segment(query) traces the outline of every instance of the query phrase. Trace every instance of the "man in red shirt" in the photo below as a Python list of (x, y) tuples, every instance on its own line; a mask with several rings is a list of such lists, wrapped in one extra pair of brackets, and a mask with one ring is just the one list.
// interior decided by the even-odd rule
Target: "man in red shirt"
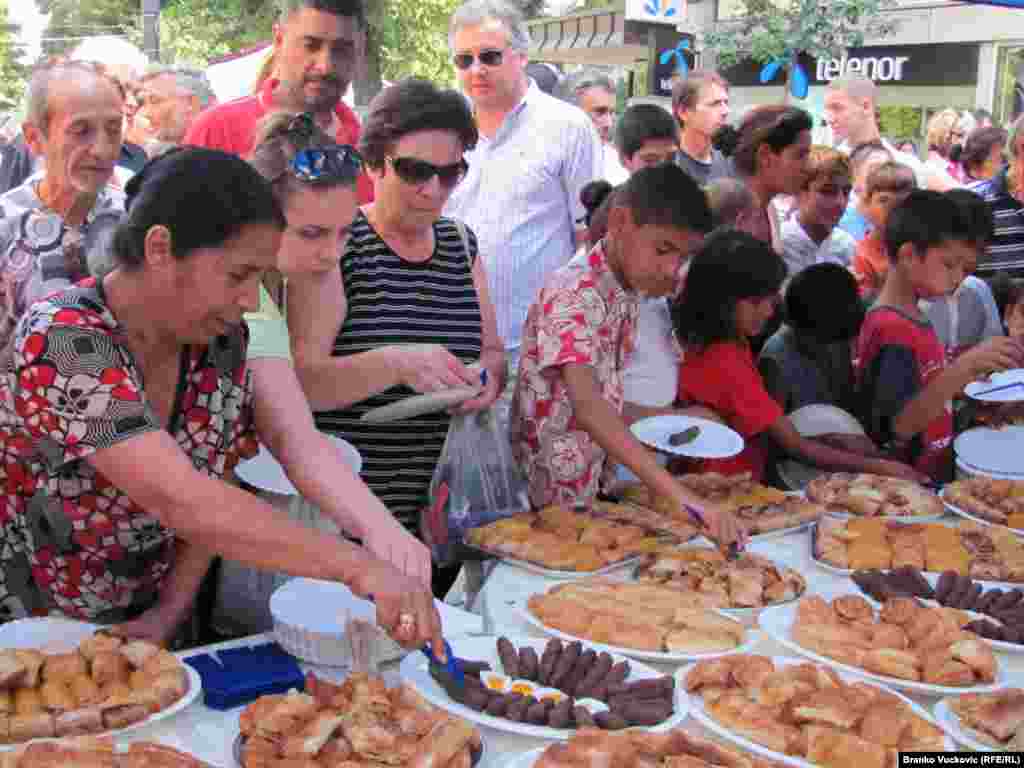
[[(364, 51), (365, 35), (365, 20), (362, 0), (278, 0), (279, 19), (274, 28), (274, 47), (275, 75), (264, 82), (256, 94), (231, 101), (204, 112), (194, 121), (183, 143), (227, 151), (246, 157), (252, 152), (256, 125), (267, 113), (278, 110), (312, 113), (320, 126), (340, 144), (357, 145), (360, 135), (358, 116), (342, 101)], [(365, 175), (359, 178), (358, 188), (360, 203), (373, 200), (372, 182)]]

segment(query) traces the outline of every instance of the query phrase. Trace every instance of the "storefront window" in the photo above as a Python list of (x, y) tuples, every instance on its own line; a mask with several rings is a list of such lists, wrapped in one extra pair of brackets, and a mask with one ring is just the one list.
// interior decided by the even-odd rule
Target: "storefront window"
[(1024, 111), (1024, 44), (1000, 46), (997, 61), (997, 69), (996, 90), (993, 113), (997, 121), (1003, 124), (1008, 124)]

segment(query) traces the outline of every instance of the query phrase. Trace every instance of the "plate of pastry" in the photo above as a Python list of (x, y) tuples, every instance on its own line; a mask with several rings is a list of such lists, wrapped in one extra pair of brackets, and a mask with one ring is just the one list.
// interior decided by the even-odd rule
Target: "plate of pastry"
[(707, 609), (719, 609), (734, 615), (746, 615), (755, 613), (765, 606), (780, 604), (797, 599), (807, 590), (806, 580), (796, 571), (757, 554), (746, 552), (731, 560), (715, 548), (704, 546), (664, 547), (643, 556), (633, 574), (638, 582), (662, 585), (703, 598)]
[(954, 513), (964, 518), (987, 525), (1005, 526), (1016, 534), (1024, 535), (1024, 480), (1012, 480), (996, 479), (980, 475), (955, 481), (944, 488), (940, 494), (945, 505)]
[(673, 678), (617, 654), (606, 653), (583, 643), (525, 637), (486, 637), (462, 635), (448, 638), (454, 654), (466, 663), (462, 665), (468, 672), (463, 689), (453, 688), (431, 675), (428, 662), (421, 654), (410, 654), (400, 666), (402, 678), (430, 703), (478, 725), (536, 738), (566, 740), (579, 728), (667, 730), (685, 720), (689, 709), (688, 698), (678, 689)]
[(32, 768), (36, 766), (88, 766), (92, 768), (151, 768), (156, 765), (162, 768), (211, 768), (208, 764), (187, 753), (166, 745), (147, 741), (136, 741), (127, 746), (118, 746), (111, 737), (81, 736), (56, 740), (36, 741), (19, 747), (5, 757), (4, 765), (10, 768)]
[(381, 676), (353, 671), (341, 684), (335, 684), (307, 672), (305, 692), (293, 690), (285, 694), (265, 695), (245, 707), (239, 715), (239, 734), (234, 745), (236, 761), (244, 768), (259, 768), (293, 760), (296, 765), (335, 765), (350, 760), (357, 765), (387, 763), (397, 768), (427, 765), (439, 768), (459, 768), (478, 764), (485, 750), (480, 732), (473, 724), (430, 703), (407, 683), (389, 689)]
[(501, 558), (510, 564), (550, 578), (571, 579), (608, 573), (637, 564), (639, 555), (659, 545), (659, 537), (642, 526), (590, 515), (587, 511), (552, 505), (535, 512), (524, 513), (469, 530), (464, 537), (466, 544), (489, 555)]
[(725, 425), (705, 419), (678, 414), (665, 414), (639, 420), (631, 426), (631, 432), (641, 442), (662, 452), (692, 458), (728, 458), (741, 453), (744, 447), (743, 437)]
[(931, 695), (992, 691), (1005, 685), (1007, 674), (990, 646), (981, 638), (963, 630), (958, 612), (924, 606), (912, 598), (891, 598), (878, 610), (862, 595), (846, 594), (829, 601), (817, 595), (805, 597), (798, 603), (766, 609), (759, 617), (760, 626), (773, 639), (815, 661), (904, 690)]
[(828, 514), (840, 517), (871, 517), (895, 519), (908, 519), (918, 522), (941, 519), (947, 512), (940, 498), (933, 492), (917, 483), (903, 479), (872, 474), (832, 473), (818, 476), (809, 482), (805, 490), (806, 497), (810, 501), (824, 506)]
[(58, 653), (45, 653), (33, 648), (10, 648), (0, 651), (0, 711), (11, 713), (8, 722), (8, 744), (0, 746), (0, 750), (9, 750), (31, 740), (75, 736), (108, 734), (117, 735), (176, 715), (200, 695), (202, 688), (200, 676), (171, 653), (145, 641), (124, 642), (121, 638), (101, 632), (86, 636), (74, 650)]
[(797, 658), (744, 655), (700, 662), (677, 671), (678, 681), (692, 696), (692, 711), (696, 720), (715, 734), (751, 752), (780, 763), (805, 768), (834, 765), (856, 765), (860, 768), (887, 768), (895, 764), (897, 751), (947, 751), (955, 746), (924, 708), (902, 695), (874, 682)]
[(848, 575), (856, 570), (879, 570), (886, 571), (908, 566), (938, 574), (947, 570), (989, 582), (1024, 583), (1024, 540), (1005, 527), (984, 525), (968, 520), (955, 520), (939, 522), (912, 523), (878, 518), (859, 518), (843, 519), (824, 517), (811, 531), (812, 560), (822, 568), (838, 575)]
[(617, 766), (632, 765), (634, 758), (639, 758), (638, 764), (684, 766), (688, 768), (717, 768), (721, 766), (732, 768), (774, 768), (771, 763), (722, 743), (699, 737), (678, 728), (664, 733), (656, 733), (636, 731), (614, 732), (589, 731), (575, 734), (568, 742), (554, 744), (517, 755), (504, 764), (504, 768), (581, 768), (585, 766)]
[(973, 750), (985, 752), (1024, 750), (1024, 690), (1017, 688), (1008, 688), (1003, 690), (987, 694), (970, 694), (942, 699), (935, 706), (934, 711), (937, 720), (955, 741)]
[(527, 601), (515, 600), (509, 603), (527, 622), (551, 636), (570, 641), (581, 641), (596, 650), (660, 663), (674, 663), (748, 651), (758, 641), (758, 633), (722, 611), (708, 609), (699, 597), (662, 585), (614, 581), (606, 579), (588, 579), (556, 585), (545, 593), (533, 595)]

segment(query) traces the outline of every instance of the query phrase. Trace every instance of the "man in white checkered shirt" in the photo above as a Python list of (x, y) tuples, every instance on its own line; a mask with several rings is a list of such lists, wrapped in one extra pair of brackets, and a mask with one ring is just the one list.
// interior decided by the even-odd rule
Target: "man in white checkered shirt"
[(525, 74), (530, 37), (520, 12), (502, 0), (469, 0), (452, 15), (448, 39), (462, 89), (474, 106), (480, 137), (477, 147), (467, 155), (469, 173), (455, 189), (443, 213), (466, 222), (477, 235), (497, 315), (499, 335), (505, 340), (509, 363), (514, 369), (527, 310), (552, 272), (568, 263), (576, 248), (576, 224), (585, 214), (578, 195), (585, 184), (602, 176), (603, 155), (599, 139), (588, 116), (578, 108), (541, 91)]

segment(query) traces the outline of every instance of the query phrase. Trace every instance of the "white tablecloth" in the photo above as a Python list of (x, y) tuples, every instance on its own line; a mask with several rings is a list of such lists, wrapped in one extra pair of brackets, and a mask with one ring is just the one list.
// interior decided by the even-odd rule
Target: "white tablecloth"
[[(238, 732), (238, 710), (223, 712), (207, 708), (200, 700), (176, 717), (127, 735), (124, 742), (147, 739), (159, 741), (188, 751), (216, 766), (233, 766), (232, 745)], [(494, 631), (498, 634), (539, 635), (534, 628), (510, 612), (507, 603), (510, 598), (527, 596), (548, 588), (555, 581), (501, 563), (494, 570), (483, 590), (482, 609), (490, 614), (495, 623)], [(752, 544), (750, 550), (797, 569), (807, 579), (810, 591), (829, 597), (851, 591), (854, 587), (848, 578), (830, 573), (815, 565), (810, 557), (809, 533), (803, 532)], [(511, 756), (544, 745), (540, 740), (508, 734), (488, 728), (482, 728), (487, 751), (480, 768), (500, 768)], [(441, 606), (446, 633), (452, 635), (480, 629), (480, 617), (449, 606)], [(1011, 684), (1024, 687), (1024, 654), (999, 654), (1001, 663), (1009, 670)], [(256, 636), (248, 639), (185, 652), (180, 656), (269, 641), (267, 636)], [(771, 655), (793, 655), (789, 650), (764, 637), (753, 652)], [(397, 665), (392, 664), (382, 670), (389, 682), (397, 682)], [(911, 696), (930, 711), (937, 699), (921, 696)], [(338, 669), (312, 668), (319, 674), (337, 679)], [(701, 728), (691, 718), (683, 727), (701, 733)], [(667, 673), (673, 672), (675, 667), (651, 664)]]

